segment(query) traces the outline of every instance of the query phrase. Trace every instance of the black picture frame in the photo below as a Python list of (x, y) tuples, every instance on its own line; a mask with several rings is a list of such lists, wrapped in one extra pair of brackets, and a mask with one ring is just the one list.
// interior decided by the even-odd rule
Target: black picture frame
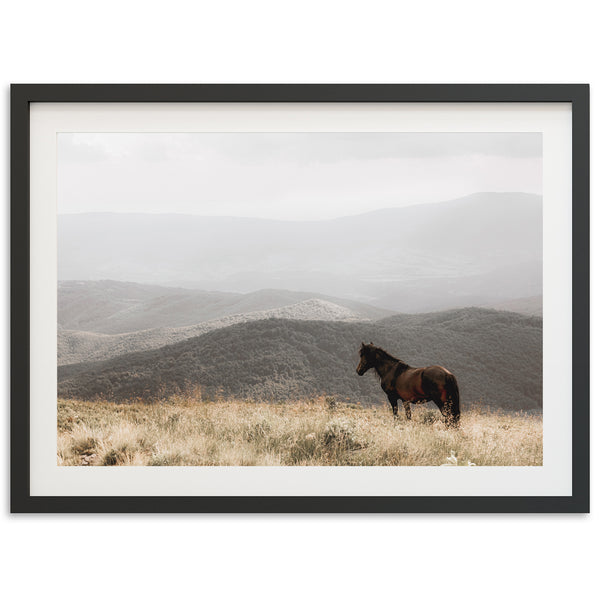
[[(16, 84), (11, 87), (11, 476), (11, 512), (26, 513), (138, 512), (143, 513), (173, 512), (252, 513), (387, 513), (404, 512), (427, 513), (477, 513), (490, 512), (513, 513), (589, 513), (589, 86), (585, 84), (513, 84), (343, 85), (273, 85), (77, 84)], [(107, 497), (77, 496), (40, 497), (30, 494), (30, 228), (30, 105), (35, 102), (154, 103), (218, 102), (327, 103), (367, 102), (372, 103), (570, 103), (572, 107), (572, 389), (572, 496), (494, 496), (371, 497), (365, 496), (287, 497), (264, 496), (232, 497), (113, 496)]]

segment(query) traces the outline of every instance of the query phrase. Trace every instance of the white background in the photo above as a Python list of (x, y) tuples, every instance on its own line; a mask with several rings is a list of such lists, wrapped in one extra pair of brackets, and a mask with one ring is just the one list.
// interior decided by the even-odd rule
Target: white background
[[(0, 521), (2, 592), (9, 598), (75, 598), (256, 597), (465, 598), (593, 597), (598, 590), (597, 561), (600, 522), (594, 477), (592, 481), (592, 516), (521, 515), (423, 516), (37, 516), (8, 516), (8, 409), (5, 401), (1, 468), (5, 490)], [(13, 2), (3, 8), (0, 48), (2, 84), (3, 188), (8, 198), (8, 83), (13, 82), (408, 82), (591, 82), (593, 115), (598, 113), (597, 19), (592, 2), (557, 3), (507, 0), (486, 3), (455, 0), (451, 2), (328, 2), (324, 0), (296, 2), (124, 2), (82, 3), (56, 0), (52, 2)], [(592, 408), (592, 464), (597, 466), (597, 412)], [(0, 365), (8, 399), (8, 341)], [(592, 365), (597, 357), (598, 325), (593, 317)], [(592, 210), (592, 237), (600, 235), (597, 210)], [(5, 340), (8, 333), (7, 292), (3, 297)], [(2, 266), (8, 272), (8, 243), (4, 243)], [(593, 265), (597, 265), (598, 243), (591, 244)], [(592, 301), (597, 297), (597, 278), (592, 277)], [(592, 157), (597, 129), (592, 125)]]

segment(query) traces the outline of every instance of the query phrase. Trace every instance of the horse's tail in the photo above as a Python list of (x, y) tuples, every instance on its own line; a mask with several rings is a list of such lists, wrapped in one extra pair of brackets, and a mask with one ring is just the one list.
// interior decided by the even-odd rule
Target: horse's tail
[(445, 386), (447, 401), (449, 408), (451, 424), (457, 427), (459, 426), (460, 418), (460, 396), (456, 377), (449, 372), (446, 377), (446, 386)]

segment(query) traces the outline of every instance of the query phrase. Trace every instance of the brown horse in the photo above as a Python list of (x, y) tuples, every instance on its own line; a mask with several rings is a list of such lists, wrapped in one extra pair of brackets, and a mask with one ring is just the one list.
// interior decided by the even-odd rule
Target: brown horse
[(374, 368), (380, 379), (382, 388), (387, 395), (395, 417), (398, 417), (398, 400), (401, 400), (405, 410), (407, 419), (411, 419), (411, 403), (417, 404), (433, 401), (440, 410), (446, 425), (458, 427), (460, 418), (459, 392), (456, 378), (452, 373), (443, 367), (437, 365), (420, 368), (414, 368), (400, 360), (395, 358), (382, 349), (375, 346), (371, 343), (367, 345), (362, 342), (360, 352), (360, 361), (356, 370), (359, 376), (364, 375), (370, 368)]

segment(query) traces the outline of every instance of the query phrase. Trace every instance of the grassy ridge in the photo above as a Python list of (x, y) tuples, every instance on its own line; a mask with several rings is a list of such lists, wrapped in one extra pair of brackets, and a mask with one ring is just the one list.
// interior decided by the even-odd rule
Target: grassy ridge
[(437, 412), (421, 407), (414, 409), (412, 423), (403, 417), (394, 423), (387, 406), (367, 407), (337, 403), (327, 398), (279, 404), (234, 401), (204, 402), (193, 395), (152, 404), (119, 404), (58, 399), (58, 464), (63, 465), (144, 465), (157, 466), (180, 465), (314, 465), (327, 466), (338, 465), (435, 466), (445, 464), (466, 465), (470, 462), (481, 466), (504, 465), (542, 465), (542, 416), (523, 413), (506, 413), (472, 409), (465, 413), (460, 431), (444, 429)]

